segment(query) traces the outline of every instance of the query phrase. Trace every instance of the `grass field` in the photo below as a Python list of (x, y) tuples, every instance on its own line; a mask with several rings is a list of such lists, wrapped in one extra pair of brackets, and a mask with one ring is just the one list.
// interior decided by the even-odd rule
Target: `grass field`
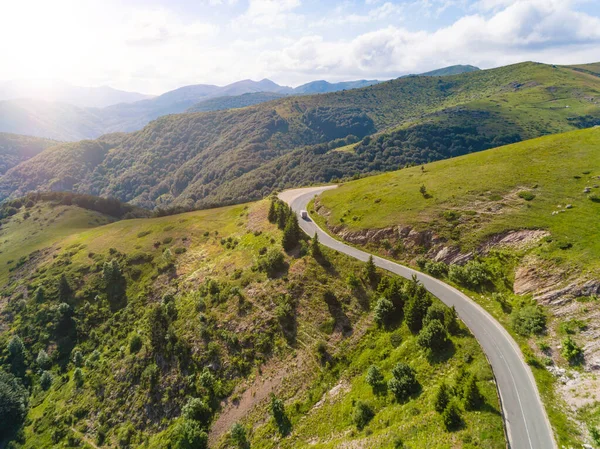
[[(600, 240), (596, 238), (600, 231), (600, 202), (594, 201), (600, 193), (600, 127), (540, 138), (465, 156), (350, 182), (322, 194), (320, 204), (330, 211), (327, 222), (331, 226), (343, 225), (351, 230), (375, 229), (398, 225), (413, 226), (418, 230), (431, 229), (468, 251), (492, 235), (515, 229), (543, 229), (550, 232), (553, 240), (536, 250), (545, 258), (575, 263), (578, 267), (595, 272), (600, 268)], [(591, 193), (583, 193), (588, 186)], [(424, 185), (425, 195), (420, 191)]]
[(67, 236), (78, 233), (84, 230), (109, 223), (114, 219), (99, 213), (77, 207), (59, 206), (51, 206), (47, 204), (39, 204), (29, 210), (24, 208), (0, 228), (0, 286), (7, 282), (10, 269), (18, 264), (21, 258), (25, 258), (35, 251), (49, 247)]

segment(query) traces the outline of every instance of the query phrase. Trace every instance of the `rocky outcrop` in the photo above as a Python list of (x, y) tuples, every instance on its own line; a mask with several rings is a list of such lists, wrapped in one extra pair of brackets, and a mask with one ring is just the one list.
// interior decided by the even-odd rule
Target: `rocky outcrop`
[(492, 249), (501, 247), (505, 248), (522, 249), (534, 244), (543, 238), (550, 235), (550, 233), (544, 230), (517, 230), (498, 234), (493, 236), (490, 238), (480, 246), (479, 250), (484, 254), (488, 252)]

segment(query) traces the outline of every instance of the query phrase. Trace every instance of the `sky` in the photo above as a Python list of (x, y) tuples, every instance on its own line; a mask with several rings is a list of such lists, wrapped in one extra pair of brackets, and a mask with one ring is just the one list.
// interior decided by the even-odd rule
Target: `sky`
[(271, 79), (279, 84), (293, 86), (317, 79), (336, 81), (359, 79), (387, 79), (456, 64), (469, 64), (489, 68), (529, 60), (557, 64), (600, 62), (600, 0), (202, 0), (0, 0), (0, 80), (27, 79), (58, 79), (80, 86), (110, 85), (115, 88), (151, 94), (158, 94), (185, 85), (201, 83), (223, 85), (242, 79)]

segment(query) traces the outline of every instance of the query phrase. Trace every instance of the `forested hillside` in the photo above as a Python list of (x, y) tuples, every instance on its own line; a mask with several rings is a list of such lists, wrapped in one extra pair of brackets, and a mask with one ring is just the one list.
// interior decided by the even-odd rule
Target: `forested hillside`
[[(2, 219), (2, 240), (30, 250), (17, 261), (4, 262), (10, 255), (0, 253), (0, 266), (5, 276), (0, 313), (0, 444), (12, 439), (11, 448), (94, 447), (198, 449), (215, 448), (284, 448), (337, 447), (359, 444), (369, 447), (448, 447), (459, 443), (465, 447), (499, 449), (505, 445), (498, 399), (490, 368), (480, 348), (453, 311), (428, 294), (420, 284), (386, 276), (369, 265), (336, 253), (300, 236), (297, 220), (284, 203), (268, 201), (152, 219), (118, 220), (97, 212), (39, 197), (11, 204), (11, 214)], [(35, 231), (37, 244), (27, 240)]]
[(396, 169), (406, 166), (468, 153), (542, 135), (600, 124), (600, 78), (571, 68), (531, 63), (522, 64), (446, 77), (407, 77), (359, 89), (327, 94), (286, 98), (242, 109), (167, 116), (153, 122), (139, 132), (54, 148), (12, 169), (0, 179), (0, 199), (22, 195), (30, 190), (63, 188), (82, 193), (113, 197), (149, 208), (177, 206), (193, 208), (232, 203), (260, 198), (278, 188)]
[(14, 134), (0, 133), (0, 175), (4, 174), (7, 170), (32, 157), (40, 153), (50, 146), (58, 144), (58, 142), (48, 139), (39, 138)]

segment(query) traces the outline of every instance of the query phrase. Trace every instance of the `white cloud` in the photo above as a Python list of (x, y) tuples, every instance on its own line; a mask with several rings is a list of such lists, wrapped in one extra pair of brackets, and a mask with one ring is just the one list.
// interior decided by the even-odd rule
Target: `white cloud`
[(266, 28), (283, 29), (293, 23), (297, 24), (304, 20), (302, 16), (291, 12), (301, 5), (301, 0), (249, 0), (249, 5), (247, 10), (244, 14), (233, 21), (233, 27), (250, 31), (260, 31)]
[(331, 80), (392, 77), (407, 73), (415, 73), (457, 63), (466, 63), (487, 67), (528, 60), (556, 63), (567, 63), (600, 61), (600, 18), (578, 11), (578, 0), (481, 0), (466, 9), (469, 14), (438, 30), (418, 31), (413, 15), (425, 8), (432, 13), (445, 5), (461, 6), (465, 0), (415, 0), (404, 2), (389, 0), (365, 0), (366, 14), (360, 15), (351, 9), (355, 3), (339, 3), (325, 7), (317, 14), (298, 0), (247, 0), (229, 8), (237, 0), (202, 0), (207, 14), (186, 14), (168, 7), (124, 6), (124, 0), (52, 0), (21, 0), (4, 3), (0, 23), (0, 52), (3, 62), (0, 78), (54, 77), (82, 85), (108, 84), (121, 88), (157, 94), (185, 84), (204, 83), (223, 84), (241, 79), (270, 77), (278, 82), (293, 85), (320, 78)]
[(447, 27), (433, 32), (413, 31), (393, 26), (363, 34), (349, 41), (326, 42), (316, 36), (301, 40), (282, 50), (268, 53), (263, 61), (275, 71), (298, 70), (305, 74), (315, 73), (325, 73), (329, 70), (335, 70), (336, 75), (345, 78), (369, 76), (394, 76), (401, 73), (426, 71), (433, 68), (460, 63), (469, 63), (484, 66), (499, 65), (533, 59), (549, 62), (570, 63), (580, 60), (600, 59), (600, 19), (571, 10), (564, 2), (552, 0), (517, 1), (487, 18), (478, 14), (466, 16)]

